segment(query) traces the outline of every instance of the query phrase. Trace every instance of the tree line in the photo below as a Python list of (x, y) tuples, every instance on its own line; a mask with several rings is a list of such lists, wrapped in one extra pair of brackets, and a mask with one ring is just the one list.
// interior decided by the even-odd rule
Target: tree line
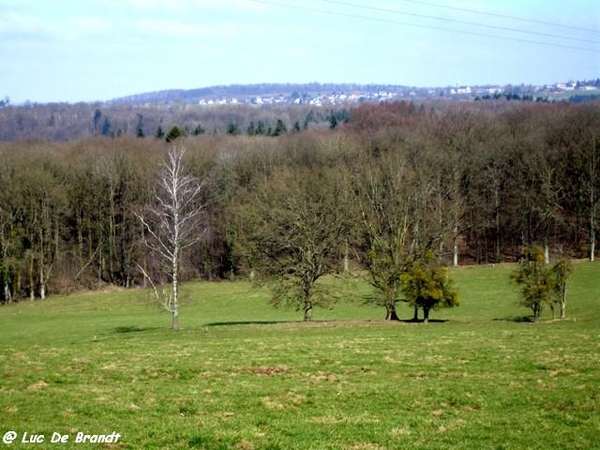
[[(178, 136), (170, 142), (150, 136), (142, 138), (126, 135), (117, 139), (95, 136), (59, 143), (36, 139), (0, 144), (0, 270), (2, 303), (112, 284), (125, 287), (146, 284), (144, 271), (160, 282), (171, 280), (145, 241), (148, 233), (138, 216), (152, 200), (159, 166), (171, 146), (184, 146), (187, 173), (203, 183), (198, 202), (203, 206), (202, 223), (198, 225), (198, 237), (182, 257), (179, 278), (229, 279), (241, 276), (278, 279), (273, 298), (274, 304), (294, 303), (309, 317), (314, 306), (325, 305), (332, 300), (322, 280), (325, 275), (366, 269), (375, 292), (373, 300), (385, 308), (388, 319), (396, 317), (396, 303), (403, 299), (427, 316), (434, 305), (458, 303), (454, 292), (444, 281), (443, 265), (517, 261), (524, 247), (540, 246), (545, 261), (560, 256), (595, 258), (600, 184), (600, 105), (467, 103), (442, 106), (401, 102), (376, 105), (366, 104), (351, 111), (347, 120), (336, 127), (281, 132), (278, 136), (235, 134)], [(414, 287), (423, 272), (438, 280), (437, 301), (432, 305)]]
[[(257, 134), (271, 134), (279, 126), (284, 125), (289, 129), (326, 128), (330, 125), (332, 115), (338, 122), (347, 118), (347, 111), (343, 108), (320, 108), (307, 105), (267, 106), (260, 107), (249, 105), (223, 105), (205, 106), (185, 104), (155, 105), (137, 106), (122, 104), (83, 103), (73, 104), (62, 103), (13, 105), (0, 103), (0, 143), (28, 139), (42, 139), (59, 142), (77, 139), (83, 139), (96, 135), (113, 138), (128, 136), (165, 138), (169, 131), (176, 127), (184, 135), (217, 134), (252, 134), (253, 129)], [(233, 125), (236, 132), (230, 131)]]

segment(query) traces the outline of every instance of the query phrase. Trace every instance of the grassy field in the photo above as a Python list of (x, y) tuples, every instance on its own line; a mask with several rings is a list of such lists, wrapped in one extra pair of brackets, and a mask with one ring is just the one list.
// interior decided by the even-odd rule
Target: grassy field
[[(457, 309), (434, 311), (431, 318), (445, 320), (428, 324), (381, 322), (383, 311), (357, 302), (341, 302), (332, 310), (316, 310), (314, 324), (300, 324), (301, 312), (270, 309), (265, 291), (256, 291), (244, 282), (187, 284), (181, 314), (182, 332), (171, 332), (169, 316), (151, 304), (142, 290), (79, 295), (0, 307), (0, 435), (16, 430), (18, 441), (5, 448), (257, 449), (600, 449), (600, 264), (577, 263), (569, 289), (568, 320), (552, 322), (547, 314), (536, 324), (521, 321), (530, 312), (518, 306), (515, 287), (508, 284), (509, 266), (464, 268), (451, 272), (461, 293), (462, 305)], [(114, 431), (122, 435), (116, 443), (75, 444), (77, 433), (108, 436)], [(365, 283), (353, 281), (339, 289), (346, 292), (368, 292)], [(25, 434), (45, 436), (44, 443), (35, 445), (20, 443)], [(69, 436), (67, 445), (49, 443), (54, 432)], [(413, 311), (402, 308), (403, 317), (410, 318)]]

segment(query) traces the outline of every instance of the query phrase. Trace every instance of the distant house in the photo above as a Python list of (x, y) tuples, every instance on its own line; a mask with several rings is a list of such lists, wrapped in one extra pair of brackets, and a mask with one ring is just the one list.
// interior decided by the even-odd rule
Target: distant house
[(450, 94), (453, 95), (460, 95), (471, 94), (472, 90), (470, 86), (458, 86), (455, 88), (450, 89)]
[(570, 91), (575, 89), (576, 83), (568, 83), (570, 84), (562, 83), (558, 83), (556, 86), (557, 89), (562, 90)]

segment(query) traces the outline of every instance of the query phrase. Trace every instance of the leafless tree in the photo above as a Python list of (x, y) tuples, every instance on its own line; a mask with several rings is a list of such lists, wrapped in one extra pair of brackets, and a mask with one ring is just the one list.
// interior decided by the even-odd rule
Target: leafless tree
[(257, 271), (258, 281), (266, 282), (271, 288), (271, 305), (276, 306), (290, 306), (303, 311), (303, 321), (312, 321), (313, 307), (331, 307), (336, 299), (327, 285), (320, 283), (324, 277), (336, 271), (337, 259), (347, 230), (345, 218), (338, 201), (343, 184), (337, 174), (317, 168), (289, 172), (281, 169), (271, 183), (259, 189), (256, 195), (258, 201), (251, 202), (240, 210), (239, 214), (244, 223), (243, 238), (248, 255)]
[(172, 330), (179, 330), (179, 305), (180, 271), (183, 252), (199, 240), (202, 236), (205, 230), (200, 221), (204, 208), (199, 202), (199, 196), (205, 183), (190, 175), (185, 174), (183, 160), (186, 148), (174, 146), (168, 150), (166, 159), (161, 164), (153, 194), (151, 203), (147, 205), (143, 212), (137, 214), (145, 229), (145, 243), (151, 251), (160, 257), (165, 264), (165, 270), (167, 277), (170, 281), (170, 287), (159, 289), (146, 269), (140, 265), (138, 266), (153, 287), (154, 295), (172, 315)]

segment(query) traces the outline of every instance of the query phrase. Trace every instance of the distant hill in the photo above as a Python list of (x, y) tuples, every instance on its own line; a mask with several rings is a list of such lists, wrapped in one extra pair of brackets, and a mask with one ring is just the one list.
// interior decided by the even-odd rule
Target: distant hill
[(0, 142), (37, 138), (55, 141), (64, 141), (95, 135), (117, 137), (122, 135), (139, 136), (154, 136), (177, 126), (186, 134), (207, 133), (226, 133), (229, 127), (242, 133), (259, 125), (266, 130), (275, 129), (279, 120), (288, 129), (328, 127), (333, 115), (338, 122), (346, 119), (352, 109), (364, 103), (414, 102), (418, 105), (444, 103), (449, 101), (524, 102), (579, 102), (600, 101), (600, 79), (541, 86), (532, 85), (419, 87), (383, 84), (333, 83), (278, 83), (240, 84), (189, 89), (173, 89), (130, 95), (103, 102), (70, 104), (60, 103), (12, 105), (8, 97), (0, 101)]
[(420, 87), (386, 84), (330, 83), (277, 83), (239, 84), (215, 86), (193, 89), (172, 89), (136, 94), (109, 100), (104, 104), (133, 106), (150, 105), (183, 104), (217, 105), (230, 104), (278, 105), (309, 104), (315, 106), (329, 106), (373, 102), (405, 100), (418, 100), (422, 101), (442, 98), (461, 100), (497, 99), (503, 96), (509, 100), (522, 100), (567, 101), (580, 102), (597, 100), (600, 96), (600, 79), (595, 79), (539, 86), (531, 85), (484, 85), (432, 87)]
[(181, 89), (173, 89), (142, 93), (113, 99), (106, 102), (112, 104), (159, 104), (179, 102), (184, 103), (198, 103), (203, 100), (223, 98), (230, 99), (234, 98), (244, 102), (259, 96), (281, 96), (285, 98), (293, 99), (345, 92), (358, 92), (368, 94), (379, 92), (387, 92), (401, 94), (411, 92), (411, 87), (396, 85), (337, 83), (321, 83), (313, 82), (300, 84), (294, 83), (272, 83), (224, 85), (185, 90)]

